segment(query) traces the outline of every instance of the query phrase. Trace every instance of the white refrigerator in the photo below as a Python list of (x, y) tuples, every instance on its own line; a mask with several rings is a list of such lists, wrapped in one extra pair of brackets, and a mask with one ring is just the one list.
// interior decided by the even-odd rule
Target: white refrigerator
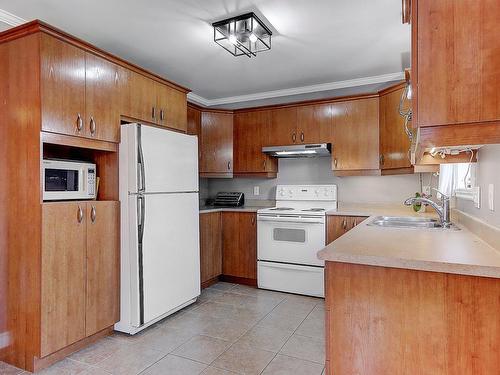
[(140, 124), (126, 124), (121, 127), (120, 162), (121, 240), (121, 319), (114, 327), (119, 331), (134, 334), (180, 309), (196, 301), (200, 291), (198, 165), (198, 145), (197, 137)]

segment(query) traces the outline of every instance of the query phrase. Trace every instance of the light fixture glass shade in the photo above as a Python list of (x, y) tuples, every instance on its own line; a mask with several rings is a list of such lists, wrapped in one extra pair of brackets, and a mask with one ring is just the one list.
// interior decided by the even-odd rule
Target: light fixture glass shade
[(234, 17), (213, 23), (214, 33), (214, 41), (235, 56), (244, 56), (251, 57), (256, 56), (257, 53), (271, 49), (271, 43), (272, 31), (253, 13), (248, 13), (243, 15)]

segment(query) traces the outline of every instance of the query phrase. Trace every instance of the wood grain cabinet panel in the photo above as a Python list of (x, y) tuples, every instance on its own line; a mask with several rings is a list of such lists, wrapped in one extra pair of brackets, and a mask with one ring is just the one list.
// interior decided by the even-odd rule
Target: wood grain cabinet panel
[(234, 174), (259, 174), (267, 172), (277, 172), (277, 160), (268, 156), (262, 152), (262, 147), (268, 142), (271, 123), (271, 111), (252, 111), (237, 113), (234, 117)]
[(86, 86), (85, 90), (86, 122), (85, 126), (89, 135), (93, 138), (106, 141), (115, 142), (120, 142), (120, 115), (122, 110), (123, 98), (126, 87), (128, 75), (124, 68), (90, 53), (86, 53), (85, 57), (86, 69)]
[(158, 115), (157, 122), (158, 124), (172, 129), (176, 129), (186, 133), (187, 127), (187, 97), (185, 93), (172, 88), (160, 83), (157, 83), (157, 109)]
[(87, 267), (86, 290), (86, 335), (89, 336), (111, 326), (119, 320), (120, 266), (120, 237), (119, 233), (120, 203), (116, 201), (97, 201), (87, 203), (86, 213), (87, 217), (86, 221), (87, 225), (87, 242), (86, 261)]
[(129, 71), (128, 76), (127, 99), (123, 110), (123, 114), (134, 119), (141, 120), (153, 123), (157, 123), (158, 116), (156, 108), (157, 82), (152, 79), (133, 71)]
[(321, 104), (317, 105), (301, 106), (297, 108), (297, 143), (305, 144), (318, 143), (327, 143), (331, 142), (332, 136), (332, 119), (331, 104)]
[(222, 243), (223, 265), (223, 275), (243, 279), (256, 281), (257, 277), (257, 232), (256, 213), (232, 212), (222, 212)]
[[(411, 144), (409, 139), (404, 130), (404, 119), (399, 113), (399, 103), (404, 87), (400, 87), (387, 93), (381, 94), (379, 101), (380, 131), (380, 168), (386, 170), (404, 168), (408, 168), (412, 167), (409, 156), (409, 152)], [(407, 125), (411, 129), (411, 122)]]
[(331, 215), (327, 216), (326, 239), (326, 245), (332, 242), (359, 224), (368, 217), (362, 216), (344, 216)]
[(41, 304), (41, 358), (76, 342), (85, 337), (86, 250), (86, 224), (87, 220), (86, 203), (44, 203), (42, 209)]
[(211, 213), (204, 213), (200, 214), (200, 252), (201, 282), (202, 284), (214, 279), (222, 274), (222, 242), (221, 219), (221, 212), (213, 212)]
[(276, 146), (291, 145), (297, 143), (297, 106), (292, 107), (278, 108), (271, 110), (271, 124), (268, 139), (265, 141), (264, 146)]
[(416, 122), (420, 127), (500, 121), (500, 92), (498, 88), (500, 80), (500, 40), (498, 36), (498, 21), (500, 17), (500, 5), (497, 1), (485, 0), (469, 1), (419, 0), (415, 2), (416, 11), (412, 16), (413, 21), (412, 30), (414, 34), (412, 47), (414, 80), (416, 91)]
[(200, 167), (200, 174), (223, 176), (232, 176), (233, 170), (233, 113), (202, 112), (201, 121), (202, 149), (202, 155)]
[(370, 98), (343, 102), (332, 103), (333, 127), (332, 135), (333, 170), (336, 171), (379, 170), (379, 105), (378, 98)]
[(40, 41), (40, 92), (41, 96), (42, 130), (50, 132), (65, 134), (69, 135), (86, 136), (90, 135), (89, 129), (86, 125), (85, 110), (85, 52), (79, 48), (42, 33)]
[(199, 165), (201, 166), (202, 139), (201, 136), (201, 111), (188, 105), (187, 110), (187, 127), (186, 132), (190, 135), (196, 135), (198, 138), (198, 155)]

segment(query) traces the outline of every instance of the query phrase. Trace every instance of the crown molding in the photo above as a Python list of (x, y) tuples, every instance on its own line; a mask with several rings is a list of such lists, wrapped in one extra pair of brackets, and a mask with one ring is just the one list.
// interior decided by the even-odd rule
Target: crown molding
[(235, 103), (259, 100), (288, 96), (312, 93), (366, 85), (373, 84), (384, 83), (398, 80), (402, 80), (404, 77), (404, 72), (397, 72), (388, 74), (334, 82), (327, 83), (293, 88), (280, 90), (276, 90), (252, 94), (214, 99), (207, 99), (193, 93), (188, 94), (188, 98), (189, 100), (207, 107)]
[(4, 10), (0, 9), (0, 22), (2, 22), (11, 26), (18, 26), (27, 22), (27, 21), (22, 18), (8, 12)]

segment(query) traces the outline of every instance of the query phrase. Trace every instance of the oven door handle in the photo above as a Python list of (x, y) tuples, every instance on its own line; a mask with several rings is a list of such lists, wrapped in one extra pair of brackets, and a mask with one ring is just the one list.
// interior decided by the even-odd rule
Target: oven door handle
[(295, 223), (299, 224), (303, 223), (312, 224), (324, 224), (324, 220), (323, 220), (316, 218), (306, 218), (302, 217), (298, 218), (284, 217), (274, 217), (262, 216), (258, 216), (257, 220), (259, 221), (276, 222), (280, 222)]

